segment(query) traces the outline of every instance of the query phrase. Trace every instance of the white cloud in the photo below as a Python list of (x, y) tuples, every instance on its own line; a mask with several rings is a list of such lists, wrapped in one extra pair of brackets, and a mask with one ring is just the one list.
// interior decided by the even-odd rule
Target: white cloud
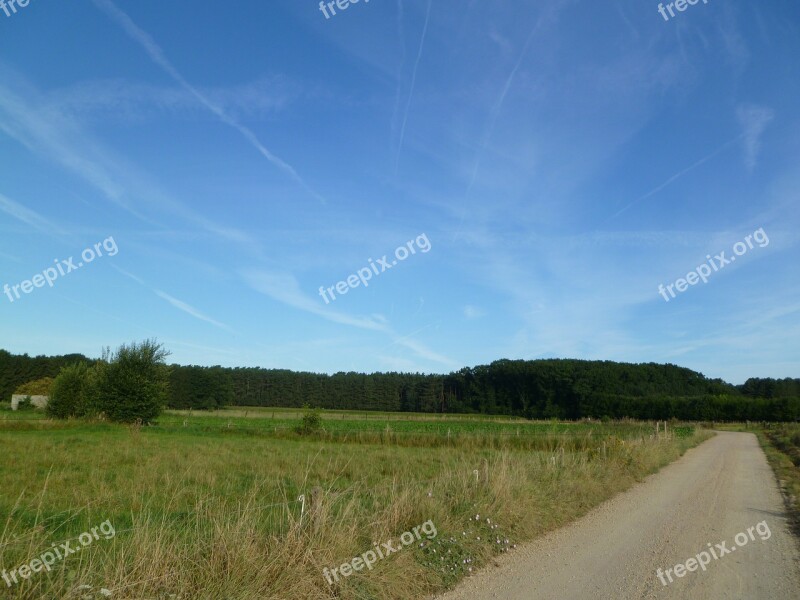
[(463, 313), (466, 318), (471, 319), (475, 319), (485, 315), (485, 312), (481, 309), (477, 307), (470, 305), (466, 305), (463, 309)]
[(352, 327), (378, 332), (391, 337), (392, 343), (406, 348), (421, 358), (455, 367), (456, 362), (428, 348), (423, 344), (413, 339), (411, 335), (402, 337), (395, 332), (383, 316), (377, 315), (367, 317), (351, 316), (325, 305), (322, 300), (307, 296), (301, 289), (295, 277), (288, 273), (273, 272), (262, 269), (242, 269), (239, 274), (251, 288), (291, 307), (313, 314), (335, 323)]
[(32, 227), (45, 233), (64, 233), (64, 231), (34, 211), (14, 201), (0, 193), (0, 210), (8, 214), (14, 218)]
[(197, 319), (206, 322), (231, 333), (236, 333), (230, 327), (209, 317), (194, 307), (163, 292), (157, 289), (153, 290), (156, 295), (170, 303), (171, 305)]
[(745, 165), (750, 172), (756, 167), (758, 157), (761, 147), (761, 137), (767, 126), (774, 119), (774, 111), (768, 108), (751, 105), (744, 105), (737, 108), (737, 118), (743, 131), (744, 155)]
[[(109, 148), (88, 135), (76, 120), (64, 113), (55, 105), (45, 106), (39, 94), (24, 83), (18, 81), (14, 90), (0, 83), (0, 129), (32, 152), (46, 157), (80, 177), (95, 188), (109, 201), (146, 223), (160, 227), (159, 223), (146, 213), (150, 207), (175, 214), (225, 240), (241, 244), (258, 255), (260, 244), (243, 231), (224, 226), (196, 212), (162, 191), (134, 167), (118, 156)], [(14, 80), (13, 74), (3, 70), (3, 81)], [(136, 199), (136, 206), (131, 202)]]

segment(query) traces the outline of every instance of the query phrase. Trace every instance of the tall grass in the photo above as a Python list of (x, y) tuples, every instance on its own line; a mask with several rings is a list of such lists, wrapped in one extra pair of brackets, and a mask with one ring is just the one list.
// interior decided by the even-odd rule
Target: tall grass
[[(38, 573), (8, 589), (0, 579), (0, 598), (95, 598), (104, 587), (116, 598), (250, 599), (417, 598), (447, 587), (500, 552), (573, 519), (672, 460), (709, 434), (693, 430), (682, 438), (658, 439), (641, 435), (642, 425), (628, 424), (630, 437), (593, 434), (528, 436), (527, 445), (516, 445), (515, 436), (486, 435), (492, 444), (464, 432), (449, 438), (416, 432), (404, 435), (377, 431), (325, 433), (315, 440), (280, 432), (265, 436), (232, 431), (224, 424), (208, 431), (189, 428), (142, 428), (76, 423), (53, 426), (0, 422), (0, 450), (7, 459), (0, 467), (1, 494), (0, 569), (11, 569), (38, 556), (54, 542), (72, 538), (109, 518), (118, 532), (112, 540), (99, 540), (59, 564), (49, 573)], [(414, 546), (380, 561), (372, 571), (360, 571), (330, 587), (322, 575), (323, 567), (334, 567), (431, 519), (439, 535), (422, 547)], [(300, 494), (306, 495), (305, 514), (301, 517)]]

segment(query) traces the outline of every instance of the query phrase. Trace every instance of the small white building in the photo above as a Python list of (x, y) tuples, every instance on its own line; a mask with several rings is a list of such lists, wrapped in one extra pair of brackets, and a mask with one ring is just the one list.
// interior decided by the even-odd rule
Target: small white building
[(38, 408), (44, 409), (47, 405), (49, 400), (49, 396), (41, 395), (13, 394), (11, 401), (11, 406), (12, 410), (17, 410), (19, 402), (29, 397), (33, 405)]

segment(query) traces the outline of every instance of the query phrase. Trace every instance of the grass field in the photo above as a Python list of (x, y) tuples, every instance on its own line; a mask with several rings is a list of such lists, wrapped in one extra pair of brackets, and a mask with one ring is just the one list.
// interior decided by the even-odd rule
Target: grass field
[[(415, 416), (405, 420), (388, 413), (325, 413), (322, 431), (309, 437), (293, 433), (300, 414), (287, 409), (272, 410), (235, 409), (204, 415), (169, 412), (152, 428), (78, 422), (52, 423), (31, 412), (0, 415), (0, 449), (6, 458), (0, 466), (0, 517), (0, 569), (11, 570), (38, 557), (55, 543), (75, 538), (106, 521), (114, 525), (115, 537), (97, 539), (79, 552), (9, 587), (0, 578), (0, 598), (99, 598), (103, 587), (115, 598), (249, 599), (254, 598), (417, 598), (444, 589), (512, 546), (567, 522), (669, 462), (710, 434), (690, 428), (676, 429), (677, 436), (654, 439), (652, 423), (533, 423), (500, 419)], [(436, 526), (436, 538), (424, 539), (378, 562), (373, 570), (362, 570), (329, 586), (322, 573), (430, 520)]]

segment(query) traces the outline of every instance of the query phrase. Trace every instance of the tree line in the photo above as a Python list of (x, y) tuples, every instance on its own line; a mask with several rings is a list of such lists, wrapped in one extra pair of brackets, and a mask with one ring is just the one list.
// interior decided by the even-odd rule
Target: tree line
[[(567, 359), (526, 360), (503, 360), (446, 374), (341, 372), (332, 375), (276, 369), (211, 367), (171, 365), (167, 371), (166, 405), (171, 408), (208, 410), (230, 405), (272, 407), (301, 407), (307, 404), (318, 408), (441, 413), (476, 413), (519, 416), (534, 419), (618, 418), (708, 420), (749, 420), (794, 421), (800, 419), (800, 379), (749, 379), (739, 387), (672, 364), (638, 364)], [(0, 351), (0, 388), (6, 400), (16, 386), (36, 378), (56, 376), (65, 365), (77, 362), (95, 363), (80, 355), (32, 358)]]
[[(29, 394), (33, 391), (44, 392), (50, 397), (45, 409), (49, 417), (62, 419), (73, 418), (101, 418), (116, 422), (146, 424), (156, 419), (168, 402), (169, 370), (164, 360), (170, 353), (154, 340), (147, 340), (140, 343), (124, 344), (115, 351), (105, 350), (101, 359), (91, 361), (82, 355), (73, 355), (66, 362), (63, 357), (54, 357), (50, 366), (45, 356), (26, 361), (27, 356), (15, 357), (6, 352), (0, 352), (0, 375), (4, 389), (13, 387), (13, 378), (35, 376), (29, 382), (16, 386), (16, 393)], [(48, 375), (37, 377), (36, 368), (49, 372), (58, 368), (54, 379)]]

